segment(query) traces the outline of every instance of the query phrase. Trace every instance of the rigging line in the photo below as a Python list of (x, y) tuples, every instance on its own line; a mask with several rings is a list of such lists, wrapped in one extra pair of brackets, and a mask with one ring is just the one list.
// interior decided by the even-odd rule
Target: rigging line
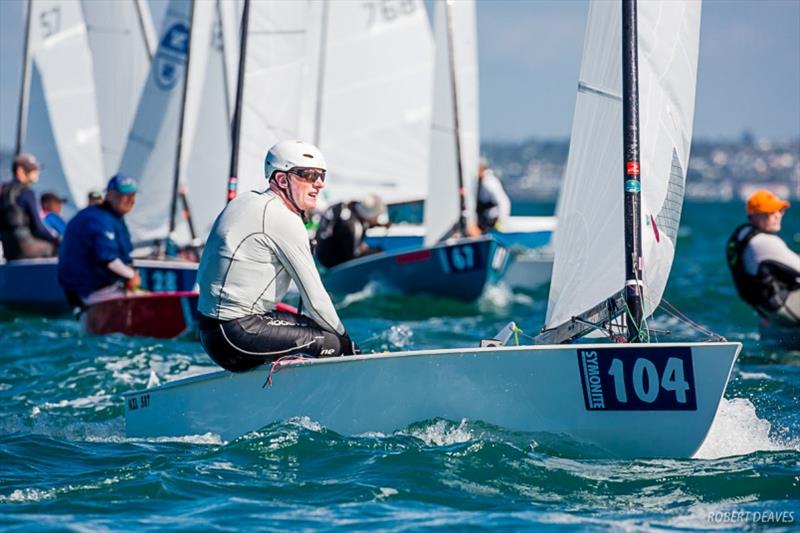
[[(650, 343), (650, 331), (648, 326), (647, 319), (644, 313), (642, 313), (642, 319), (639, 325), (639, 339), (642, 340), (642, 332), (644, 332), (646, 338), (645, 342)], [(645, 297), (643, 289), (643, 281), (639, 279), (638, 273), (637, 269), (634, 269), (634, 277), (637, 283), (636, 288), (640, 301), (645, 302)]]
[[(724, 338), (724, 337), (712, 331), (697, 323), (691, 319), (683, 313), (675, 306), (669, 302), (665, 299), (662, 299), (663, 303), (673, 310), (675, 314), (670, 313), (676, 318), (685, 322), (699, 331), (709, 336), (709, 337)], [(668, 312), (666, 307), (660, 306), (666, 312)]]
[[(663, 301), (666, 306), (673, 311), (673, 315), (677, 318), (679, 317), (686, 322), (695, 327), (699, 330), (711, 335), (716, 335), (711, 331), (690, 319), (690, 318), (683, 313), (675, 306), (666, 300), (664, 299)], [(666, 309), (666, 307), (663, 308)]]

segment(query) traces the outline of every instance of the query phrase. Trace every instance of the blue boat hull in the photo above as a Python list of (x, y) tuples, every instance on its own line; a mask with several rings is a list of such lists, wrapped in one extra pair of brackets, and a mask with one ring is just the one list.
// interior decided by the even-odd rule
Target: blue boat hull
[(356, 259), (327, 270), (323, 276), (323, 282), (331, 293), (340, 296), (360, 291), (370, 284), (376, 284), (389, 291), (404, 293), (422, 293), (466, 301), (473, 301), (481, 295), (486, 285), (498, 281), (507, 266), (508, 254), (504, 246), (491, 237), (482, 237), (477, 239), (463, 239), (452, 243), (440, 244), (430, 247), (383, 252)]
[[(536, 249), (549, 245), (552, 238), (552, 231), (548, 230), (544, 231), (524, 232), (510, 232), (506, 233), (493, 231), (489, 233), (501, 243), (512, 250), (523, 249)], [(373, 236), (371, 235), (366, 237), (365, 242), (372, 247), (377, 247), (386, 251), (403, 250), (423, 247), (424, 237), (420, 235), (391, 235)]]
[[(47, 315), (55, 315), (64, 314), (70, 311), (70, 307), (66, 300), (64, 293), (57, 280), (57, 258), (10, 261), (0, 265), (0, 305), (10, 310)], [(197, 264), (176, 261), (138, 260), (133, 263), (139, 269), (142, 280), (142, 288), (155, 292), (190, 291), (194, 289), (197, 269)]]

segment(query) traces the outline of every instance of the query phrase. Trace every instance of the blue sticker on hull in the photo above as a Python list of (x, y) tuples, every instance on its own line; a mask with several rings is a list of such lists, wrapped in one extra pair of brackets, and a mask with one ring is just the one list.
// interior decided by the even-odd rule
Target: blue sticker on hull
[(612, 411), (693, 411), (697, 410), (694, 374), (690, 347), (664, 347), (633, 349), (603, 348), (581, 349), (577, 350), (578, 363), (586, 409)]

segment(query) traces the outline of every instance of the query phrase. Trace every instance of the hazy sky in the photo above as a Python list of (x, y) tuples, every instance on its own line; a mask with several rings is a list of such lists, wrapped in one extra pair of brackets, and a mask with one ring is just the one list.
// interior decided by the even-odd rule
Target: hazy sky
[[(743, 131), (750, 130), (758, 137), (780, 140), (800, 138), (800, 0), (705, 0), (702, 13), (701, 38), (695, 120), (695, 138), (738, 138)], [(569, 137), (587, 9), (587, 0), (479, 0), (477, 10), (479, 33), (481, 140), (518, 140), (530, 137)], [(15, 133), (22, 37), (22, 0), (0, 0), (0, 125), (0, 147), (12, 147)], [(162, 0), (151, 0), (156, 21), (164, 15)]]

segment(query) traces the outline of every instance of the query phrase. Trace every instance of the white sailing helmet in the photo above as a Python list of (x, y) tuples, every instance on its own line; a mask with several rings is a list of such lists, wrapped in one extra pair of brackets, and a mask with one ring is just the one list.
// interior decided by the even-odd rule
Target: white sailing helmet
[(320, 150), (312, 144), (299, 140), (287, 140), (285, 141), (280, 141), (270, 148), (266, 155), (264, 165), (265, 177), (269, 180), (275, 171), (287, 171), (295, 167), (310, 167), (328, 170), (323, 156)]

